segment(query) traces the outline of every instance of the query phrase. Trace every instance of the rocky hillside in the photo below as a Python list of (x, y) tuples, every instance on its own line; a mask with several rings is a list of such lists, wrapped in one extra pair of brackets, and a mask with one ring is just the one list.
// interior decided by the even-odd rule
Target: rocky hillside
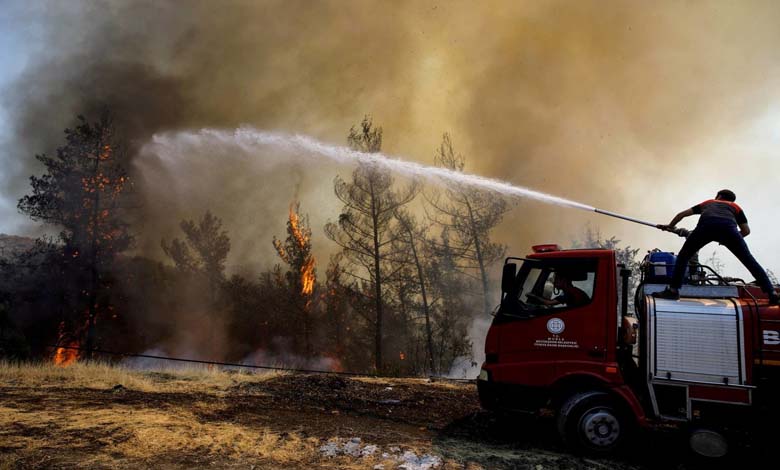
[(8, 235), (0, 233), (0, 258), (7, 258), (17, 254), (19, 254), (33, 247), (35, 240), (31, 238), (12, 235)]

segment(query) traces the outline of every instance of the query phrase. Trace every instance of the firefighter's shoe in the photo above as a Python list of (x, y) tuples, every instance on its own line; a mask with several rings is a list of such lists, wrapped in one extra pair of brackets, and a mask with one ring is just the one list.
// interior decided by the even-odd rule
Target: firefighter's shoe
[(657, 298), (673, 300), (679, 300), (679, 291), (674, 291), (667, 287), (664, 291), (654, 293), (653, 296)]
[(777, 295), (777, 294), (773, 294), (769, 296), (769, 305), (771, 306), (780, 305), (780, 296)]

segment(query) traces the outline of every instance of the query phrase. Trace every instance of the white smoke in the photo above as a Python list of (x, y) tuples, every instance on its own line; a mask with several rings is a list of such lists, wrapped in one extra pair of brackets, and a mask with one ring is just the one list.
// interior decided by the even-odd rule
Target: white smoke
[(308, 358), (290, 353), (283, 352), (279, 353), (259, 349), (242, 359), (240, 363), (246, 365), (270, 367), (285, 369), (293, 369), (330, 372), (340, 370), (340, 364), (338, 360), (334, 358), (324, 357), (314, 357)]
[(456, 358), (453, 362), (447, 375), (448, 378), (463, 379), (475, 379), (478, 375), (485, 358), (484, 349), (485, 339), (489, 328), (492, 322), (492, 317), (477, 316), (473, 320), (468, 331), (468, 336), (472, 344), (472, 352), (470, 356), (461, 356)]
[[(168, 350), (162, 347), (155, 347), (144, 351), (139, 355), (123, 359), (121, 363), (123, 367), (139, 370), (150, 371), (178, 371), (198, 369), (207, 369), (209, 365), (176, 360), (174, 359), (199, 359), (196, 354), (171, 355)], [(140, 357), (142, 356), (156, 356), (154, 357)]]

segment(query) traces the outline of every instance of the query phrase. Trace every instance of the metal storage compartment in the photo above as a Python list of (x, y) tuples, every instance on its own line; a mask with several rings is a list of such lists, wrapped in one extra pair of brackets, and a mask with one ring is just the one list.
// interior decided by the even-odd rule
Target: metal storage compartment
[(659, 382), (665, 380), (724, 385), (743, 385), (745, 381), (744, 331), (742, 313), (739, 303), (729, 299), (682, 299), (678, 301), (659, 299), (653, 299), (648, 305), (648, 323), (649, 372), (654, 380)]

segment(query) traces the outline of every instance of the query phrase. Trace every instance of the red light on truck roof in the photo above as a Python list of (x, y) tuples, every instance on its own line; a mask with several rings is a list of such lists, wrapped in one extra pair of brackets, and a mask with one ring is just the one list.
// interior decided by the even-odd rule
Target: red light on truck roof
[(560, 251), (561, 248), (556, 244), (542, 244), (540, 245), (536, 245), (532, 247), (533, 252), (536, 253), (540, 253), (556, 251)]

